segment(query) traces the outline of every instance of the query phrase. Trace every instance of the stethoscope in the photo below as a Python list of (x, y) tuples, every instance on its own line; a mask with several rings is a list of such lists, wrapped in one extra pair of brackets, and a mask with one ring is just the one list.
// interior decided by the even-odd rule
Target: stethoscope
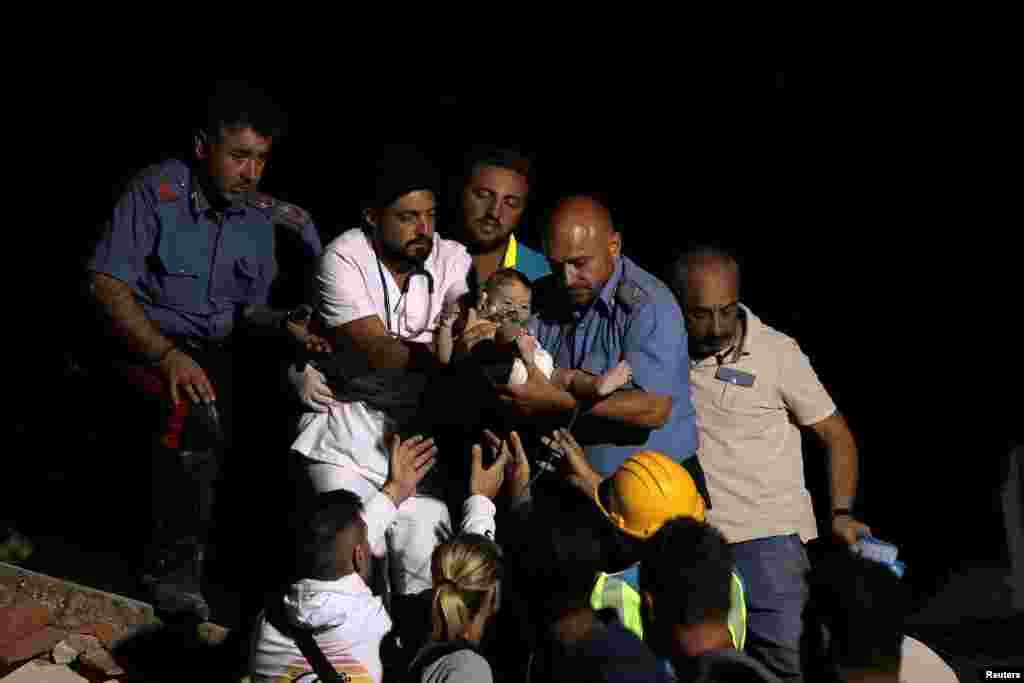
[(381, 284), (383, 292), (386, 316), (385, 322), (388, 334), (404, 341), (411, 341), (431, 329), (434, 282), (432, 274), (421, 264), (409, 273), (401, 289), (401, 295), (399, 301), (407, 295), (412, 278), (417, 275), (426, 276), (428, 289), (428, 305), (425, 326), (404, 337), (398, 329), (397, 320), (394, 331), (392, 328), (390, 298), (387, 284), (381, 260), (377, 252), (375, 243), (371, 236), (370, 240), (377, 264)]

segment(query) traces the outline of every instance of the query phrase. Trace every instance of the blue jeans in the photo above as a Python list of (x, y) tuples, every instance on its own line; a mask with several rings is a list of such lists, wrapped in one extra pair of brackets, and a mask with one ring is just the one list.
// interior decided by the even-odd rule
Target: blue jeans
[(806, 552), (798, 534), (777, 536), (731, 544), (737, 567), (745, 583), (748, 613), (746, 652), (763, 663), (782, 679), (788, 681), (802, 681), (799, 650), (802, 631), (802, 613), (808, 599), (806, 575), (810, 568)]

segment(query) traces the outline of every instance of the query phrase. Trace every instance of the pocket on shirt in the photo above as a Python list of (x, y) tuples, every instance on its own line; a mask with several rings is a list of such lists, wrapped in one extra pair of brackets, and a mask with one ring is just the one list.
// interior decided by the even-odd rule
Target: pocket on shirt
[(748, 387), (725, 382), (721, 382), (721, 388), (716, 404), (721, 408), (732, 413), (743, 415), (762, 415), (778, 408), (756, 388), (756, 381), (754, 386)]
[(156, 252), (155, 257), (160, 283), (156, 297), (159, 303), (175, 308), (193, 309), (200, 295), (199, 288), (200, 275), (192, 264), (183, 257), (172, 250), (169, 245), (165, 243)]
[(263, 265), (246, 257), (241, 257), (235, 261), (233, 272), (233, 279), (230, 292), (231, 298), (237, 301), (247, 301), (261, 291), (263, 282), (265, 278), (265, 269)]

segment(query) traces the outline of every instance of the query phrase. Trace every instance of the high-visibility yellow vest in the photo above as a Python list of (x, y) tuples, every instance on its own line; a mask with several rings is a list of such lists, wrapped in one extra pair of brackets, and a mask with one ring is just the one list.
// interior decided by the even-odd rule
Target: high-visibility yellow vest
[[(601, 573), (598, 577), (591, 595), (591, 607), (596, 610), (612, 608), (616, 610), (624, 627), (643, 640), (643, 627), (641, 615), (641, 600), (638, 591), (620, 576)], [(735, 570), (731, 574), (730, 593), (730, 606), (728, 618), (728, 627), (734, 646), (738, 650), (743, 650), (745, 645), (747, 618), (745, 590), (741, 579)]]

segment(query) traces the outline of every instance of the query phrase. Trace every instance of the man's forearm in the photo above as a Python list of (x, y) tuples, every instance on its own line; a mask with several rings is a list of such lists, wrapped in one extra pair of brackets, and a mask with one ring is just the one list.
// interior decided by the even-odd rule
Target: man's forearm
[(832, 499), (832, 509), (847, 509), (852, 508), (855, 501), (858, 483), (858, 456), (856, 446), (852, 436), (839, 435), (826, 444), (829, 463), (830, 487)]
[(658, 429), (666, 424), (671, 412), (672, 398), (638, 390), (629, 390), (616, 392), (593, 405), (586, 413), (591, 416), (633, 427), (648, 429)]
[(810, 426), (811, 431), (817, 436), (826, 453), (829, 479), (832, 509), (845, 509), (852, 508), (855, 501), (858, 482), (858, 457), (856, 443), (844, 417), (837, 412)]
[(93, 273), (91, 277), (90, 291), (95, 301), (106, 315), (114, 331), (125, 340), (129, 351), (140, 354), (152, 361), (158, 361), (174, 348), (174, 344), (162, 334), (155, 324), (149, 320), (143, 309), (135, 299), (132, 290), (126, 283), (105, 274)]
[(441, 326), (435, 336), (435, 351), (438, 358), (441, 363), (446, 365), (450, 363), (453, 354), (454, 346), (453, 332), (451, 326)]
[(355, 340), (342, 334), (335, 328), (329, 337), (336, 350), (343, 350), (358, 354), (364, 358), (368, 370), (395, 369), (421, 369), (438, 366), (438, 362), (432, 348), (426, 344), (403, 341), (392, 337), (384, 336), (375, 337), (371, 339)]

